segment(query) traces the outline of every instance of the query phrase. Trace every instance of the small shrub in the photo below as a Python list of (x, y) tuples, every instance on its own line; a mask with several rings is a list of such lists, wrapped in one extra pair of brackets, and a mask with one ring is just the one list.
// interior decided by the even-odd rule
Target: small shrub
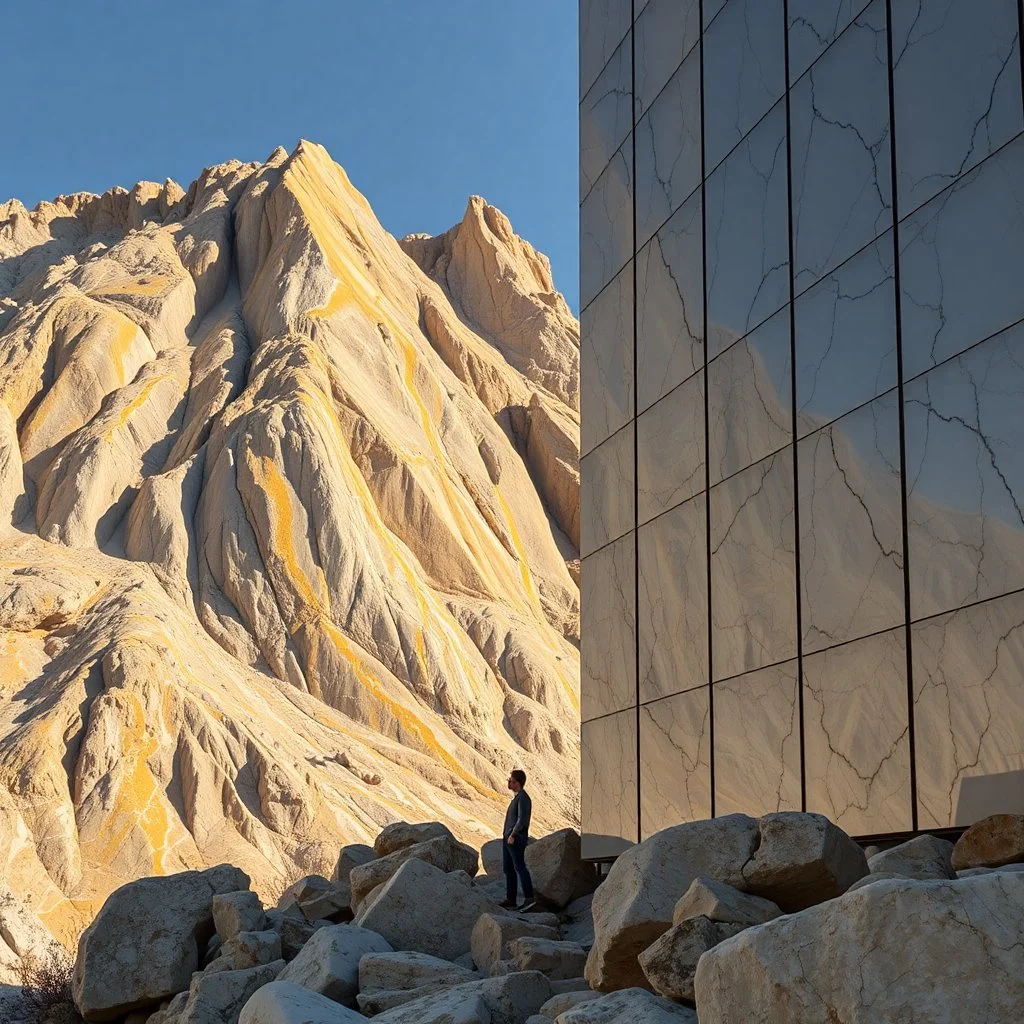
[(74, 965), (66, 953), (58, 948), (53, 948), (42, 956), (27, 955), (20, 960), (19, 973), (25, 1005), (30, 1011), (36, 1024), (72, 1024), (81, 1020), (73, 1003), (72, 984)]

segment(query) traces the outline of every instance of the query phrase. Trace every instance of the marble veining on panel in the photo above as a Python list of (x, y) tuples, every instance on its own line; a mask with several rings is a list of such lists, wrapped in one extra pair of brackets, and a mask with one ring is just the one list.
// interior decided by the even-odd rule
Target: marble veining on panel
[(807, 656), (803, 659), (805, 752), (807, 809), (823, 813), (851, 835), (908, 830), (912, 827), (911, 808), (905, 634), (902, 628)]
[(792, 661), (717, 683), (714, 687), (714, 746), (716, 814), (744, 813), (754, 816), (785, 810), (799, 810), (801, 806), (800, 741), (797, 664)]
[(639, 556), (638, 597), (640, 700), (646, 702), (706, 684), (708, 679), (706, 500), (702, 493), (640, 528), (638, 540)]
[(637, 16), (635, 28), (637, 63), (635, 77), (635, 115), (638, 120), (650, 106), (683, 60), (700, 39), (700, 0), (651, 0)]
[(789, 33), (790, 81), (795, 81), (841, 33), (866, 4), (865, 0), (788, 0)]
[(582, 724), (581, 751), (581, 829), (598, 839), (623, 839), (629, 842), (637, 842), (637, 780), (638, 776), (637, 753), (637, 714), (635, 708)]
[(579, 49), (580, 95), (585, 96), (630, 28), (632, 13), (632, 0), (579, 0)]
[(628, 134), (631, 128), (632, 96), (631, 90), (632, 64), (630, 39), (626, 38), (619, 46), (609, 62), (580, 104), (580, 195), (581, 201), (587, 196), (603, 170)]
[(632, 145), (631, 135), (614, 156), (600, 176), (581, 206), (580, 217), (581, 306), (583, 309), (631, 258), (633, 246)]
[(581, 459), (581, 556), (585, 556), (632, 529), (634, 525), (635, 496), (634, 491), (634, 426), (632, 420), (628, 425)]
[(710, 722), (708, 689), (704, 687), (643, 706), (640, 711), (641, 762), (640, 766), (641, 820), (642, 839), (679, 822), (710, 818)]
[(909, 559), (912, 618), (921, 618), (1024, 586), (1024, 325), (1015, 326), (909, 383), (905, 388)]
[(630, 533), (583, 559), (581, 569), (582, 596), (581, 647), (581, 713), (584, 721), (624, 709), (636, 703), (635, 618), (635, 543)]

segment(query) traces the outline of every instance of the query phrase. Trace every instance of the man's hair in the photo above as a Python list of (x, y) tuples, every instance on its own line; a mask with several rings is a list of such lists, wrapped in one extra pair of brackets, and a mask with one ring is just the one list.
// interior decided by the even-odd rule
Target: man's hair
[(521, 786), (525, 786), (526, 782), (526, 773), (520, 769), (516, 769), (511, 772), (511, 777), (518, 782)]

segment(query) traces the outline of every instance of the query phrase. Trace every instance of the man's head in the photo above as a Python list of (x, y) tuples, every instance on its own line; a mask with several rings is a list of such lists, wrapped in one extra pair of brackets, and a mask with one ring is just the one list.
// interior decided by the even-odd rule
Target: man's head
[(515, 769), (510, 774), (507, 785), (510, 790), (517, 792), (525, 786), (526, 780), (526, 775), (524, 771), (519, 769)]

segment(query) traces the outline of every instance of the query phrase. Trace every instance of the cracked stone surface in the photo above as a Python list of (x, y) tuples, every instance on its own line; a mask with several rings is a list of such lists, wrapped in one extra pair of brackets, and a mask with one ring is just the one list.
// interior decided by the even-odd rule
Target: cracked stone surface
[(584, 856), (595, 857), (619, 854), (628, 844), (637, 842), (637, 712), (632, 708), (605, 717), (583, 723), (581, 727), (581, 806), (587, 832)]
[(580, 505), (582, 514), (581, 555), (585, 557), (624, 534), (634, 526), (634, 421), (630, 421), (626, 426), (581, 459)]
[(631, 73), (632, 69), (631, 39), (627, 36), (618, 46), (594, 83), (583, 97), (580, 107), (580, 200), (584, 200), (632, 127)]
[(580, 222), (581, 308), (585, 308), (629, 260), (633, 250), (633, 220), (632, 135), (616, 152), (580, 206)]

